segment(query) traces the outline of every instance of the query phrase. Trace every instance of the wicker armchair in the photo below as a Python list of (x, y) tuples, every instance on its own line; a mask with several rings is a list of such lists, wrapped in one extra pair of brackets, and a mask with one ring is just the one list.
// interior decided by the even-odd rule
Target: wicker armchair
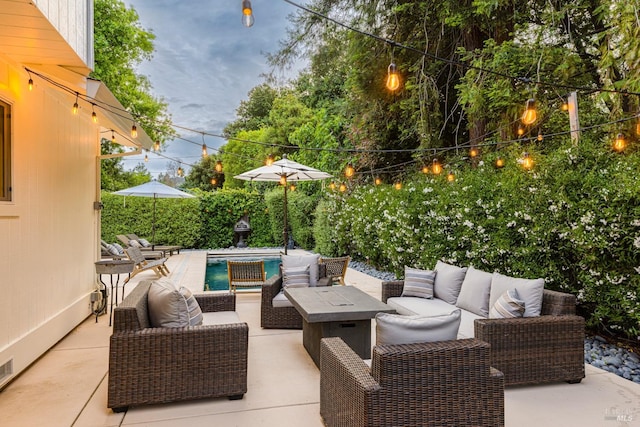
[[(575, 315), (576, 300), (575, 295), (544, 289), (541, 316), (515, 319), (475, 319), (475, 338), (487, 342), (491, 345), (491, 366), (503, 372), (506, 386), (544, 383), (565, 381), (571, 383), (579, 383), (585, 376), (584, 352), (585, 323), (583, 318)], [(382, 301), (386, 302), (388, 298), (401, 296), (404, 281), (382, 282)]]
[(372, 368), (368, 367), (340, 338), (324, 338), (321, 345), (320, 384), (320, 413), (327, 426), (355, 427), (418, 426), (478, 426), (485, 427), (504, 426), (504, 386), (502, 373), (489, 366), (489, 344), (473, 339), (411, 344), (374, 346), (372, 356)]
[[(261, 298), (261, 327), (267, 329), (302, 329), (302, 318), (295, 307), (273, 307), (272, 300), (282, 290), (282, 274), (272, 277), (265, 282), (262, 287)], [(326, 277), (326, 266), (319, 263), (319, 275), (320, 279), (317, 286), (326, 286), (330, 284), (330, 278)]]
[[(125, 410), (130, 406), (225, 396), (231, 399), (241, 399), (247, 390), (248, 327), (246, 323), (240, 323), (174, 328), (150, 328), (147, 304), (147, 296), (151, 281), (146, 280), (140, 282), (114, 311), (113, 333), (110, 339), (108, 389), (108, 405), (115, 413)], [(235, 311), (235, 294), (204, 294), (195, 296), (203, 312), (224, 311)]]

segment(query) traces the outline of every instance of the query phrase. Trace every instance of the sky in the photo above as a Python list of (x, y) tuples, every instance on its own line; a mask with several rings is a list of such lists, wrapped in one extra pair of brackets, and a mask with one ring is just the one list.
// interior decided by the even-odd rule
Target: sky
[[(261, 75), (271, 71), (264, 54), (276, 52), (290, 24), (286, 17), (299, 9), (281, 0), (252, 0), (255, 23), (250, 29), (241, 24), (241, 0), (123, 0), (126, 5), (136, 10), (142, 27), (155, 35), (155, 52), (152, 59), (139, 65), (138, 72), (148, 77), (152, 85), (152, 95), (165, 99), (174, 125), (220, 135), (227, 124), (235, 120), (236, 110), (242, 100), (246, 100), (251, 89), (264, 81)], [(201, 156), (202, 134), (176, 129), (181, 137), (194, 141), (198, 145), (179, 140), (168, 141), (163, 152), (165, 156), (183, 162), (182, 167), (188, 172), (188, 164), (197, 163)], [(155, 179), (159, 173), (166, 172), (170, 160), (149, 152), (145, 166)], [(291, 70), (279, 71), (276, 75), (282, 82), (295, 77), (304, 64), (299, 62)], [(129, 170), (144, 161), (144, 155), (124, 157), (124, 167)], [(209, 154), (225, 143), (224, 139), (205, 136)]]

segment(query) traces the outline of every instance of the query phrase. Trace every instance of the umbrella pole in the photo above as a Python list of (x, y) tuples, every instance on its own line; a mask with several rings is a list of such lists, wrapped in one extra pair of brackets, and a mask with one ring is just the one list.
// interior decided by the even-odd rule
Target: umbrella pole
[(153, 209), (152, 228), (152, 251), (156, 250), (155, 249), (155, 232), (156, 212), (156, 195), (154, 192)]
[(285, 184), (284, 187), (284, 204), (283, 202), (284, 208), (284, 229), (283, 233), (284, 239), (284, 254), (287, 255), (288, 240), (287, 219), (287, 184)]

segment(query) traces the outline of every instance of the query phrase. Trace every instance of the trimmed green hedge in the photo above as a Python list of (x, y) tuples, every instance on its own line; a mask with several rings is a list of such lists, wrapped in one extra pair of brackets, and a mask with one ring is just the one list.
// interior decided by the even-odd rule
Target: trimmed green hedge
[(460, 265), (473, 265), (477, 268), (526, 278), (545, 277), (547, 288), (569, 292), (578, 296), (581, 311), (592, 326), (603, 326), (635, 338), (640, 332), (640, 193), (640, 154), (616, 154), (602, 143), (584, 138), (576, 148), (569, 142), (543, 155), (527, 148), (537, 163), (533, 171), (524, 171), (515, 161), (525, 150), (512, 146), (500, 153), (509, 160), (503, 170), (493, 167), (494, 154), (487, 154), (478, 167), (456, 170), (456, 181), (448, 182), (445, 176), (421, 176), (405, 184), (402, 190), (394, 190), (390, 185), (357, 187), (351, 194), (330, 193), (317, 207), (315, 228), (316, 251), (329, 255), (351, 254), (380, 268), (402, 275), (404, 265), (432, 269), (438, 259)]

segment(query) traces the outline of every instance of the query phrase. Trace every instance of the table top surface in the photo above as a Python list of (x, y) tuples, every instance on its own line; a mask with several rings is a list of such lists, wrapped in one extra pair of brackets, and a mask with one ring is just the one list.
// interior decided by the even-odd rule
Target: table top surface
[(361, 320), (372, 319), (379, 312), (395, 313), (394, 309), (389, 306), (357, 288), (352, 286), (328, 286), (322, 287), (288, 288), (283, 291), (304, 319), (309, 323), (339, 321)]

